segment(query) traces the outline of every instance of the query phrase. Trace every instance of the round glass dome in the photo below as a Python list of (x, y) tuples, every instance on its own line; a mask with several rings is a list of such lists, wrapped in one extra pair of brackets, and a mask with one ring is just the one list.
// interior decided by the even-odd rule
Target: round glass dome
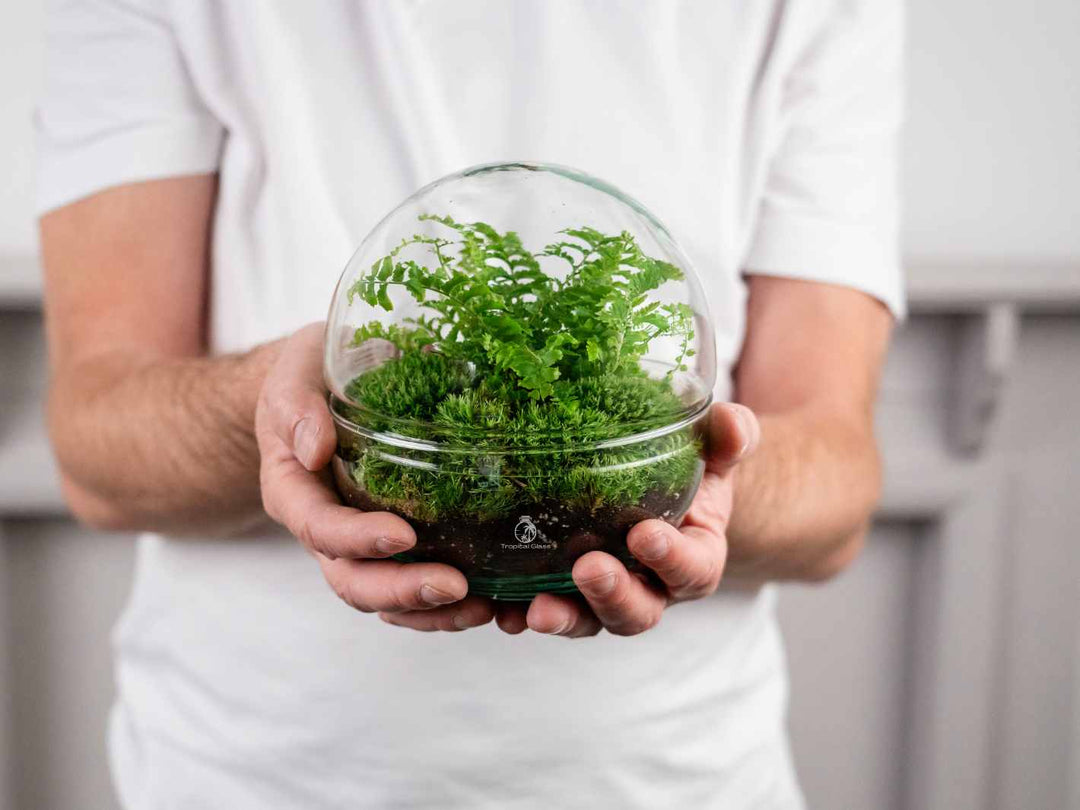
[(479, 166), (442, 178), (409, 197), (374, 228), (348, 262), (334, 295), (327, 326), (324, 371), (339, 437), (333, 472), (342, 500), (361, 509), (391, 511), (407, 519), (417, 532), (418, 544), (400, 559), (447, 562), (465, 572), (471, 592), (506, 599), (529, 599), (539, 591), (573, 592), (570, 570), (575, 559), (593, 549), (605, 550), (642, 571), (625, 548), (629, 527), (649, 517), (680, 523), (699, 484), (703, 468), (697, 424), (709, 406), (716, 373), (714, 334), (704, 294), (690, 263), (661, 223), (639, 203), (602, 181), (572, 169), (544, 164), (512, 163)]

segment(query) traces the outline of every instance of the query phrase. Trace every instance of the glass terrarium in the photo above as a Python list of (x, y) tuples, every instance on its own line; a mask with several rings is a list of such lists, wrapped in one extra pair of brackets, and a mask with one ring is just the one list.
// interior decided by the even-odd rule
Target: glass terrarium
[(627, 551), (626, 532), (641, 520), (656, 518), (679, 525), (697, 489), (703, 472), (700, 422), (710, 405), (716, 369), (713, 329), (703, 293), (689, 262), (663, 225), (642, 205), (608, 184), (581, 172), (553, 165), (514, 163), (475, 167), (440, 179), (409, 197), (374, 228), (348, 262), (331, 304), (325, 351), (325, 376), (339, 439), (332, 473), (343, 501), (362, 510), (387, 510), (404, 518), (416, 530), (417, 545), (398, 559), (449, 563), (465, 573), (472, 593), (503, 599), (529, 599), (539, 592), (574, 592), (571, 569), (577, 557), (597, 549), (613, 554), (634, 570), (645, 571)]

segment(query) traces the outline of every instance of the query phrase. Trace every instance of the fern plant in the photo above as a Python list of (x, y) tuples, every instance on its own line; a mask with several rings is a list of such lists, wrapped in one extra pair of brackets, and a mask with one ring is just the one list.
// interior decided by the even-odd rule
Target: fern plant
[[(393, 342), (399, 355), (351, 381), (345, 393), (360, 409), (345, 409), (348, 417), (375, 430), (438, 440), (443, 450), (437, 462), (399, 449), (390, 455), (374, 441), (340, 448), (357, 486), (375, 500), (407, 516), (430, 522), (446, 518), (487, 521), (525, 505), (553, 501), (572, 508), (592, 511), (635, 504), (651, 492), (675, 496), (688, 489), (699, 468), (699, 447), (689, 428), (643, 441), (621, 444), (609, 441), (668, 423), (682, 414), (682, 404), (672, 387), (673, 376), (692, 355), (693, 313), (684, 303), (662, 303), (650, 295), (665, 283), (683, 278), (679, 267), (644, 254), (630, 232), (608, 235), (587, 227), (565, 230), (560, 239), (534, 255), (514, 232), (501, 233), (485, 223), (459, 223), (447, 216), (421, 216), (444, 227), (447, 236), (415, 235), (378, 260), (347, 292), (350, 302), (359, 297), (370, 306), (390, 311), (395, 284), (421, 305), (422, 314), (390, 327), (374, 321), (355, 330), (354, 345), (376, 338)], [(639, 362), (658, 338), (676, 340), (677, 361), (663, 379), (651, 378)], [(561, 273), (544, 271), (541, 261), (564, 264)]]

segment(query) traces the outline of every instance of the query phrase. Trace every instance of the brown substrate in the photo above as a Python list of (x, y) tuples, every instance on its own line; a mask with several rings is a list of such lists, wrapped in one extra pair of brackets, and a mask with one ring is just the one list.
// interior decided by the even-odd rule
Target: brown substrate
[(333, 462), (334, 479), (344, 503), (365, 511), (389, 511), (401, 515), (416, 531), (417, 543), (410, 553), (412, 559), (446, 563), (459, 569), (468, 577), (531, 575), (568, 572), (577, 558), (591, 550), (603, 550), (623, 560), (630, 570), (646, 570), (627, 552), (626, 535), (631, 527), (645, 519), (658, 518), (675, 525), (680, 524), (698, 487), (699, 479), (675, 495), (655, 492), (647, 494), (639, 504), (617, 508), (607, 507), (595, 510), (572, 509), (559, 502), (545, 501), (523, 506), (502, 518), (484, 521), (455, 518), (435, 522), (419, 521), (370, 497), (352, 478), (346, 464), (335, 455)]

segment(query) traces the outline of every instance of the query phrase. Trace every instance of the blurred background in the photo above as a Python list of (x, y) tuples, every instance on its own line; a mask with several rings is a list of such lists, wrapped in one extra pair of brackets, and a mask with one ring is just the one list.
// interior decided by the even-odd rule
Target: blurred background
[[(1047, 0), (1037, 3), (911, 0), (909, 49), (909, 119), (905, 143), (905, 254), (912, 316), (896, 337), (884, 381), (878, 423), (887, 469), (885, 494), (868, 547), (854, 567), (827, 586), (784, 586), (780, 606), (792, 669), (791, 725), (797, 765), (812, 808), (1049, 810), (1080, 807), (1080, 45), (1080, 2)], [(56, 484), (40, 410), (46, 380), (33, 200), (32, 112), (39, 73), (42, 10), (35, 3), (9, 3), (0, 15), (0, 746), (0, 809), (114, 808), (102, 735), (113, 688), (108, 634), (130, 588), (132, 539), (85, 531), (68, 521)]]

